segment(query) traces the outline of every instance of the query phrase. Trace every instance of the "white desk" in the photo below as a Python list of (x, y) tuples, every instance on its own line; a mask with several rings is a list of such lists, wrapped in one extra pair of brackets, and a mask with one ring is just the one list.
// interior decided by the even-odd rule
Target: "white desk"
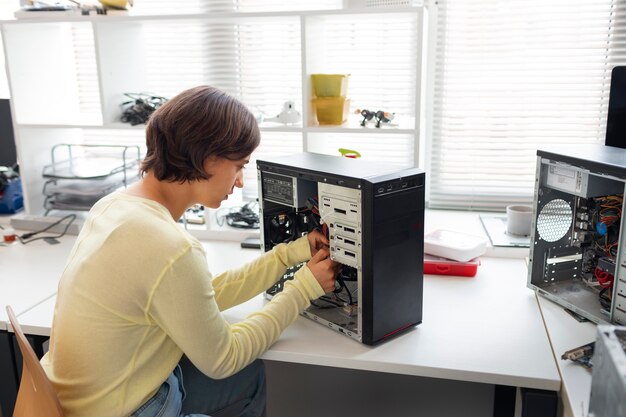
[[(524, 387), (555, 391), (560, 389), (561, 382), (534, 293), (525, 287), (526, 277), (524, 260), (515, 259), (483, 258), (477, 277), (472, 278), (425, 276), (423, 323), (403, 335), (375, 347), (366, 346), (301, 316), (262, 357), (271, 360), (465, 381)], [(49, 335), (55, 301), (53, 297), (17, 317), (28, 334)], [(261, 308), (266, 301), (262, 295), (223, 313), (230, 322), (242, 320), (249, 314)], [(245, 250), (238, 250), (245, 256)]]
[(11, 305), (15, 313), (19, 315), (40, 302), (56, 294), (58, 282), (75, 239), (73, 236), (66, 236), (58, 240), (60, 243), (52, 245), (42, 240), (37, 240), (25, 245), (18, 243), (8, 246), (0, 246), (0, 330), (6, 330), (6, 324), (8, 320), (5, 309), (5, 305)]
[(589, 406), (591, 383), (591, 371), (571, 361), (561, 359), (561, 355), (566, 351), (596, 340), (596, 324), (589, 322), (580, 323), (565, 311), (563, 307), (544, 297), (538, 297), (539, 303), (551, 343), (553, 348), (556, 361), (562, 380), (562, 386), (561, 393), (564, 410), (563, 417), (586, 417)]
[[(16, 314), (24, 313), (34, 306), (56, 294), (58, 281), (74, 242), (74, 238), (69, 236), (60, 239), (60, 243), (51, 245), (41, 239), (25, 245), (18, 243), (8, 246), (0, 246), (0, 376), (2, 380), (0, 384), (0, 405), (9, 404), (14, 400), (17, 390), (17, 382), (14, 368), (12, 364), (12, 340), (6, 332), (8, 319), (5, 309), (5, 305), (11, 305)], [(7, 409), (4, 415), (8, 415)]]
[[(533, 388), (554, 391), (560, 390), (561, 382), (534, 292), (526, 288), (526, 267), (523, 259), (528, 250), (489, 249), (475, 278), (425, 276), (423, 323), (399, 337), (374, 347), (366, 346), (303, 317), (298, 319), (262, 357), (269, 360), (462, 381)], [(13, 263), (12, 273), (35, 279), (16, 290), (9, 302), (16, 306), (16, 299), (24, 295), (24, 301), (19, 300), (18, 317), (27, 334), (48, 335), (51, 327), (57, 281), (74, 240), (72, 236), (62, 238), (62, 245), (48, 246), (44, 243), (5, 248), (5, 253), (19, 254), (19, 261)], [(214, 273), (237, 266), (259, 255), (260, 251), (240, 248), (237, 242), (213, 242), (205, 243), (209, 265)], [(453, 229), (485, 235), (476, 213), (456, 213), (427, 211), (425, 231), (437, 228)], [(266, 302), (260, 295), (249, 302), (224, 312), (230, 321), (241, 320)], [(497, 258), (509, 254), (518, 258)], [(25, 295), (30, 291), (38, 293)]]
[[(425, 276), (423, 323), (403, 335), (375, 347), (364, 346), (307, 318), (299, 318), (263, 356), (267, 359), (429, 377), (525, 387), (556, 391), (560, 389), (560, 379), (533, 291), (525, 289), (525, 269), (523, 260), (484, 258), (475, 278)], [(241, 320), (264, 304), (264, 298), (258, 297), (245, 304), (226, 311), (225, 316), (232, 321)]]

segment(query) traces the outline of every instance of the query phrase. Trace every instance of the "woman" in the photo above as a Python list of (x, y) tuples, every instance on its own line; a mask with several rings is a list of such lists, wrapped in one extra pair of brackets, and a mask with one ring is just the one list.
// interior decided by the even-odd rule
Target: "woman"
[[(184, 91), (156, 110), (149, 120), (146, 132), (147, 154), (141, 165), (142, 178), (127, 189), (107, 196), (94, 205), (72, 251), (60, 281), (49, 349), (42, 363), (59, 396), (66, 417), (83, 416), (177, 416), (181, 413), (258, 416), (265, 413), (264, 373), (261, 361), (255, 361), (311, 301), (332, 290), (338, 265), (329, 259), (328, 241), (321, 233), (314, 232), (292, 243), (279, 245), (253, 262), (238, 269), (211, 277), (202, 245), (176, 223), (186, 209), (196, 203), (215, 209), (238, 187), (243, 187), (243, 170), (261, 137), (254, 117), (240, 102), (216, 88), (201, 86)], [(232, 326), (221, 315), (221, 311), (250, 299), (268, 288), (291, 266), (309, 260), (265, 308)]]

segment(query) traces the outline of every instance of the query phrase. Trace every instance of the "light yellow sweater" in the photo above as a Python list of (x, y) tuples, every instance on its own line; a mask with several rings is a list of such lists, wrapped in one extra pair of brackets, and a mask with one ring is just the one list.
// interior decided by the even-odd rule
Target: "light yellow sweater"
[(57, 391), (66, 416), (112, 417), (128, 415), (151, 397), (175, 367), (184, 352), (201, 371), (213, 378), (224, 378), (241, 370), (267, 349), (310, 302), (324, 293), (307, 266), (300, 269), (280, 293), (260, 311), (249, 316), (245, 321), (230, 325), (219, 312), (249, 299), (269, 288), (290, 266), (308, 260), (311, 256), (307, 238), (302, 238), (287, 245), (282, 244), (241, 268), (211, 277), (202, 245), (175, 222), (166, 208), (153, 201), (120, 193), (103, 198), (93, 207), (72, 251), (60, 281), (51, 336), (50, 349), (41, 362)]

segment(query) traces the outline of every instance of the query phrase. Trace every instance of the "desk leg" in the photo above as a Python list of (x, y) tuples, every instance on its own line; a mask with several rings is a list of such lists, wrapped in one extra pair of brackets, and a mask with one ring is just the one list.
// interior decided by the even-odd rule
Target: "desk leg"
[[(526, 388), (520, 388), (521, 394), (521, 417), (554, 417), (557, 415), (558, 400), (557, 392)], [(494, 400), (494, 408), (493, 417), (515, 417), (516, 393), (517, 387), (499, 385), (495, 385)]]
[(558, 399), (557, 392), (526, 388), (521, 388), (522, 404), (522, 417), (554, 417), (557, 415)]
[(515, 387), (500, 385), (495, 385), (494, 400), (493, 417), (514, 417), (515, 411), (516, 396), (516, 392), (517, 388)]
[(6, 331), (0, 331), (0, 388), (0, 405), (1, 415), (8, 416), (12, 415), (17, 393), (18, 384), (17, 369), (15, 365), (15, 360), (13, 340), (13, 334)]

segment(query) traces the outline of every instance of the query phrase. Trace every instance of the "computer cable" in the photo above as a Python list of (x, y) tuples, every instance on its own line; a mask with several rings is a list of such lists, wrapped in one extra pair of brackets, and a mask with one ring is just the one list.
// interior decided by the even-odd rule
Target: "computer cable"
[[(75, 214), (71, 214), (61, 218), (55, 222), (40, 230), (23, 234), (18, 236), (18, 240), (23, 244), (27, 244), (37, 240), (46, 240), (50, 241), (64, 236), (67, 232), (69, 228), (77, 216)], [(61, 233), (57, 235), (47, 236), (43, 236), (32, 238), (34, 236), (47, 231), (67, 219), (69, 219), (64, 229)]]
[[(352, 295), (345, 283), (344, 278), (341, 272), (337, 275), (336, 280), (337, 285), (338, 283), (338, 288), (336, 288), (333, 292), (336, 298), (345, 303), (349, 304), (353, 304), (353, 300)], [(344, 292), (345, 291), (348, 295), (349, 300), (345, 300), (340, 297), (340, 294)]]
[(258, 229), (259, 227), (258, 202), (254, 201), (242, 205), (244, 206), (229, 208), (230, 212), (221, 216), (219, 210), (216, 219), (218, 225), (223, 226), (225, 222), (229, 226), (236, 228), (249, 229)]
[(611, 305), (612, 305), (612, 301), (608, 294), (610, 294), (609, 289), (609, 287), (603, 287), (601, 291), (599, 293), (599, 301), (603, 309), (610, 311)]
[(148, 120), (150, 116), (154, 111), (168, 100), (167, 98), (143, 93), (125, 93), (123, 94), (132, 100), (123, 102), (121, 105), (124, 109), (120, 120), (125, 123), (129, 123), (133, 126), (140, 124), (145, 124)]
[[(316, 300), (311, 302), (311, 304), (318, 308), (323, 309), (328, 309), (340, 307), (344, 307), (345, 306), (345, 302), (337, 300), (325, 295), (323, 295)], [(321, 305), (316, 301), (321, 301), (327, 303), (326, 305)]]

